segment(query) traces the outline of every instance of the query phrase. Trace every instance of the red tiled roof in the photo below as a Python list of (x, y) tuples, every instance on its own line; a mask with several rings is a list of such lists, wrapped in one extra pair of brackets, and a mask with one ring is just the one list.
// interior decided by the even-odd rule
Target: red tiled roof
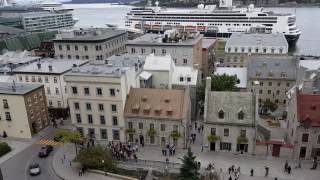
[(318, 94), (299, 94), (298, 97), (298, 102), (297, 106), (298, 111), (298, 115), (300, 123), (306, 122), (309, 121), (311, 126), (319, 126), (320, 128), (320, 95)]

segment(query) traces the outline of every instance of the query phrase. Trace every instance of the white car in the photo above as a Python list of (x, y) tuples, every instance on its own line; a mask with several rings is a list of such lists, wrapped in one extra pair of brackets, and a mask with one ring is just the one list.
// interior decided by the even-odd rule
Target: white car
[(40, 174), (41, 172), (39, 164), (35, 163), (33, 165), (32, 163), (29, 167), (29, 172), (31, 176), (35, 176)]

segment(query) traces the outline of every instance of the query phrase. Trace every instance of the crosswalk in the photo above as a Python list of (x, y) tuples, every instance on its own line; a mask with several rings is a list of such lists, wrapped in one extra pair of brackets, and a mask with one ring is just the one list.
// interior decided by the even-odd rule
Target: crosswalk
[(62, 145), (62, 143), (61, 142), (57, 142), (53, 140), (42, 139), (42, 140), (37, 141), (36, 144), (47, 145)]

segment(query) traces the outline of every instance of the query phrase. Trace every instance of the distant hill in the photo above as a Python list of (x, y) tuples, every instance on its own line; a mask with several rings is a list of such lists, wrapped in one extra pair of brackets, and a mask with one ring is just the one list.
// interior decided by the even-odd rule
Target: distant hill
[(65, 4), (82, 4), (97, 3), (108, 3), (127, 4), (131, 4), (136, 3), (141, 1), (139, 0), (72, 0), (68, 2), (65, 2)]

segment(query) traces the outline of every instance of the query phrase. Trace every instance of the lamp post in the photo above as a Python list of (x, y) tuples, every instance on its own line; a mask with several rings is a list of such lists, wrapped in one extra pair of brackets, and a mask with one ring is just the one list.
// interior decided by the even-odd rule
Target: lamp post
[(102, 158), (101, 162), (103, 166), (104, 175), (106, 176), (107, 174), (105, 170), (105, 162)]

